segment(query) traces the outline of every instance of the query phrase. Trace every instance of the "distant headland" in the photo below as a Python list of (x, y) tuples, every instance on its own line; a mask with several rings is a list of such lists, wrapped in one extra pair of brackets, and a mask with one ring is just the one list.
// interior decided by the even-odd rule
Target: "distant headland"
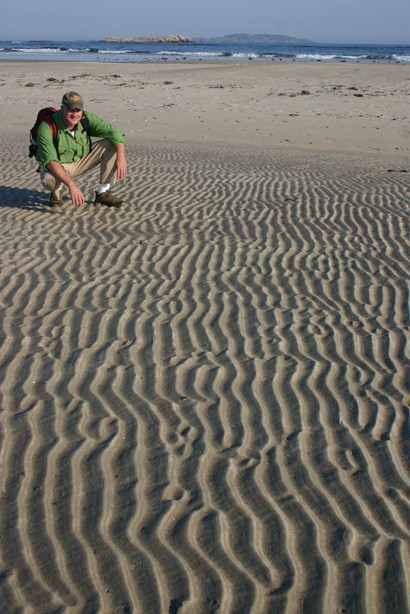
[(262, 34), (257, 34), (239, 33), (237, 34), (233, 34), (220, 37), (208, 38), (197, 38), (196, 42), (214, 42), (221, 43), (225, 42), (238, 43), (280, 43), (313, 43), (313, 41), (305, 39), (283, 35), (273, 34), (268, 33)]
[(108, 37), (98, 42), (111, 43), (163, 43), (188, 43), (192, 44), (197, 42), (234, 43), (313, 43), (312, 41), (305, 39), (283, 35), (264, 33), (266, 34), (233, 34), (220, 37), (210, 38), (198, 38), (194, 39), (179, 35), (151, 36), (125, 37)]

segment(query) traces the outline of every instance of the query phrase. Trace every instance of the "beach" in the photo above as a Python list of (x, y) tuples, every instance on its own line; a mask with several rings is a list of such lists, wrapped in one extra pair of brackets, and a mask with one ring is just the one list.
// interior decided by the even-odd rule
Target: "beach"
[[(0, 361), (0, 602), (5, 613), (136, 614), (403, 614), (410, 611), (410, 282), (410, 130), (408, 113), (410, 70), (408, 65), (257, 62), (160, 62), (116, 64), (0, 61), (1, 356)], [(50, 208), (33, 160), (28, 158), (28, 134), (39, 108), (59, 105), (65, 91), (80, 91), (86, 107), (125, 133), (128, 176), (113, 189), (127, 204), (117, 211), (92, 206), (98, 172), (78, 180), (88, 202), (78, 210), (65, 195), (63, 208)]]

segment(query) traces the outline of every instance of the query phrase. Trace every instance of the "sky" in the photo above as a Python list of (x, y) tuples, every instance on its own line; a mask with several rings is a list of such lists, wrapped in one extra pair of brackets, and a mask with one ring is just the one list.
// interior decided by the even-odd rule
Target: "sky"
[(204, 0), (199, 3), (192, 0), (147, 0), (140, 2), (133, 0), (72, 0), (59, 4), (36, 3), (31, 0), (14, 0), (6, 3), (1, 12), (0, 31), (0, 40), (98, 40), (110, 36), (151, 36), (175, 34), (191, 37), (211, 37), (239, 33), (261, 34), (266, 32), (303, 38), (322, 43), (381, 43), (410, 44), (410, 0), (404, 0), (271, 0)]

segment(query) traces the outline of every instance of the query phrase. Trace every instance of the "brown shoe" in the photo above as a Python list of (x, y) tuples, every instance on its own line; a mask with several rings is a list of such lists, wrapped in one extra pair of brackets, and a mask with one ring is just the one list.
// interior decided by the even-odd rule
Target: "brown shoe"
[(94, 203), (96, 205), (101, 205), (111, 207), (120, 208), (123, 204), (124, 201), (118, 198), (109, 190), (108, 190), (99, 195), (96, 191), (96, 195)]
[(62, 198), (63, 190), (60, 190), (59, 197), (60, 198), (55, 198), (55, 196), (51, 193), (49, 201), (49, 206), (52, 207), (59, 207), (63, 205), (63, 200)]

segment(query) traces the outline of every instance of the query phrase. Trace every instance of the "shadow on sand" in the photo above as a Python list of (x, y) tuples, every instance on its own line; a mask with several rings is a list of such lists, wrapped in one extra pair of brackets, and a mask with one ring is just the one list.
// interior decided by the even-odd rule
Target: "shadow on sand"
[(12, 208), (34, 210), (50, 212), (54, 210), (48, 206), (49, 196), (45, 191), (32, 190), (25, 188), (20, 188), (5, 186), (0, 186), (0, 207), (8, 207)]

